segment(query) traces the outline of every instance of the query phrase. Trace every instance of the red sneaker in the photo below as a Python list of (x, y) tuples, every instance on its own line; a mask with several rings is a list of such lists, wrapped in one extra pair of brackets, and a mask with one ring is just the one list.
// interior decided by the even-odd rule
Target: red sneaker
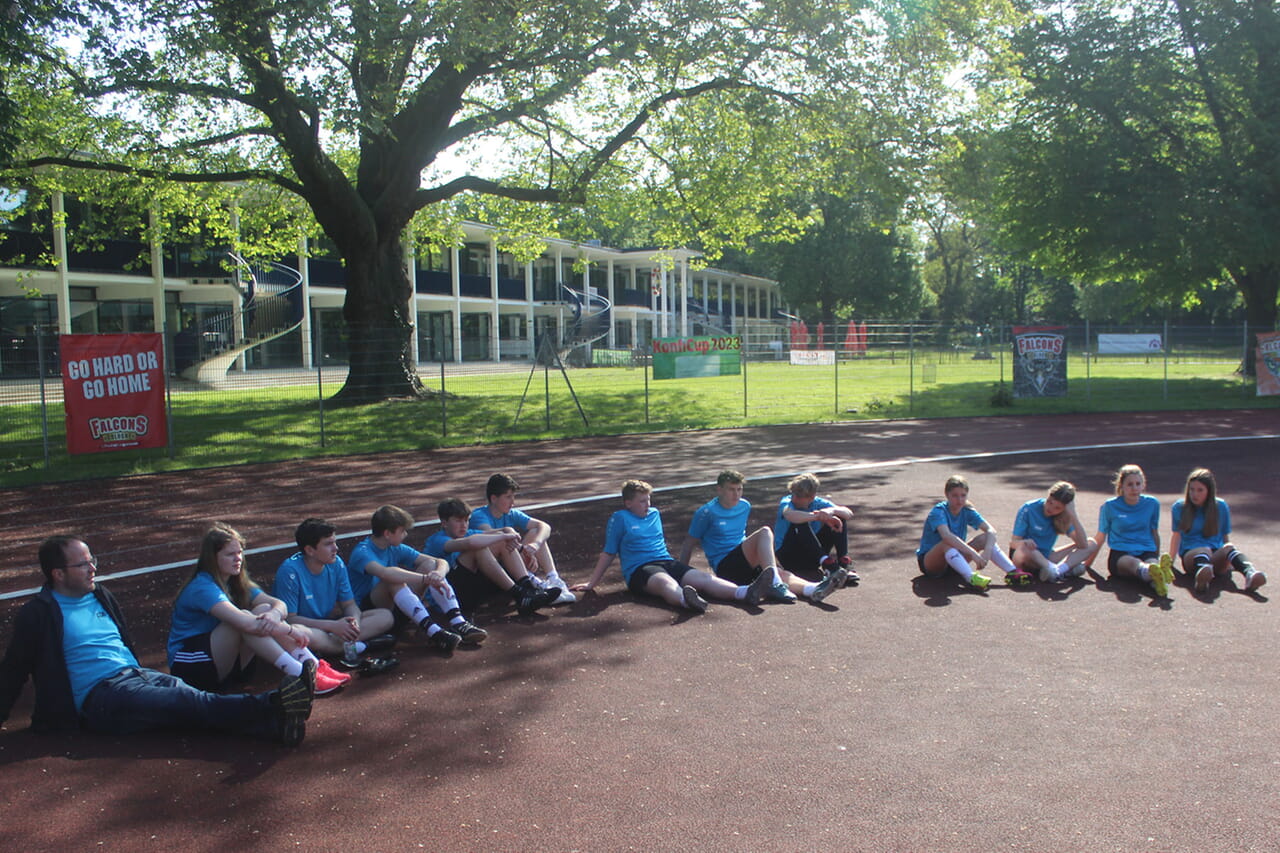
[[(318, 664), (316, 682), (317, 686), (316, 695), (323, 695), (343, 686), (352, 680), (352, 675), (335, 671), (328, 662), (321, 659)], [(322, 684), (327, 686), (327, 690), (322, 688)]]

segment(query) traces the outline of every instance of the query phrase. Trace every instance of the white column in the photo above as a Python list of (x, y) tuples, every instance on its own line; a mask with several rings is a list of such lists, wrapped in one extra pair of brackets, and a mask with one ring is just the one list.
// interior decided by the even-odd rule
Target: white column
[(303, 367), (309, 370), (313, 368), (315, 364), (313, 349), (313, 315), (310, 294), (310, 283), (308, 241), (306, 235), (300, 235), (297, 244), (299, 271), (302, 277), (300, 288), (300, 297), (302, 308), (302, 324), (300, 328), (301, 336)]
[(56, 265), (58, 321), (60, 333), (65, 334), (71, 333), (71, 304), (69, 292), (69, 269), (65, 220), (65, 201), (62, 191), (55, 191), (52, 195), (51, 202), (53, 217), (53, 242)]
[(680, 301), (679, 305), (680, 315), (680, 336), (687, 337), (690, 333), (688, 318), (689, 272), (689, 266), (687, 257), (680, 260)]
[(453, 332), (453, 360), (459, 364), (462, 359), (462, 337), (461, 316), (462, 310), (460, 290), (460, 268), (458, 247), (454, 246), (450, 248), (451, 256), (451, 285), (454, 304), (452, 320)]
[[(616, 303), (614, 260), (611, 256), (607, 261), (606, 267), (607, 285), (607, 298), (612, 305)], [(610, 311), (609, 324), (607, 342), (607, 346), (611, 349), (616, 348), (616, 340), (615, 323), (616, 311)]]
[(417, 306), (416, 271), (416, 248), (413, 227), (410, 223), (402, 233), (402, 242), (405, 274), (410, 285), (410, 290), (406, 307), (408, 319), (410, 324), (410, 346), (411, 358), (415, 366), (419, 363), (420, 357), (417, 330), (418, 317)]
[(500, 337), (499, 284), (498, 251), (496, 238), (491, 236), (489, 241), (490, 271), (490, 344), (489, 351), (491, 360), (498, 361), (501, 357)]

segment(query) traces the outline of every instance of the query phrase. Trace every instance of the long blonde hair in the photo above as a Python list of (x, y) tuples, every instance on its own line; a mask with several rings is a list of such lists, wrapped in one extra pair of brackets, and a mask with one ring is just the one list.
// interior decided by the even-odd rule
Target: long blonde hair
[(1053, 526), (1056, 532), (1066, 535), (1072, 526), (1069, 515), (1066, 509), (1071, 506), (1076, 495), (1076, 489), (1072, 483), (1065, 481), (1058, 481), (1051, 486), (1048, 492), (1048, 497), (1064, 504), (1064, 511), (1052, 517)]

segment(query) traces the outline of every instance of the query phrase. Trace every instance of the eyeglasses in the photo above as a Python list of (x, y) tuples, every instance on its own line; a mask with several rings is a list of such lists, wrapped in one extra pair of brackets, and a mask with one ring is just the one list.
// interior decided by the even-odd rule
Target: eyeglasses
[(62, 568), (67, 569), (82, 568), (80, 567), (90, 566), (96, 570), (98, 567), (98, 560), (94, 557), (92, 557), (87, 560), (69, 564)]

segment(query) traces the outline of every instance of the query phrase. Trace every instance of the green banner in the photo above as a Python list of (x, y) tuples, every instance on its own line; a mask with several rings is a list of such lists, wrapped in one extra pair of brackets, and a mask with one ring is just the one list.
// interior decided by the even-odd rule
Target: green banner
[(714, 337), (708, 336), (654, 339), (651, 344), (654, 379), (666, 379), (731, 375), (740, 373), (741, 349), (741, 337), (736, 335)]

